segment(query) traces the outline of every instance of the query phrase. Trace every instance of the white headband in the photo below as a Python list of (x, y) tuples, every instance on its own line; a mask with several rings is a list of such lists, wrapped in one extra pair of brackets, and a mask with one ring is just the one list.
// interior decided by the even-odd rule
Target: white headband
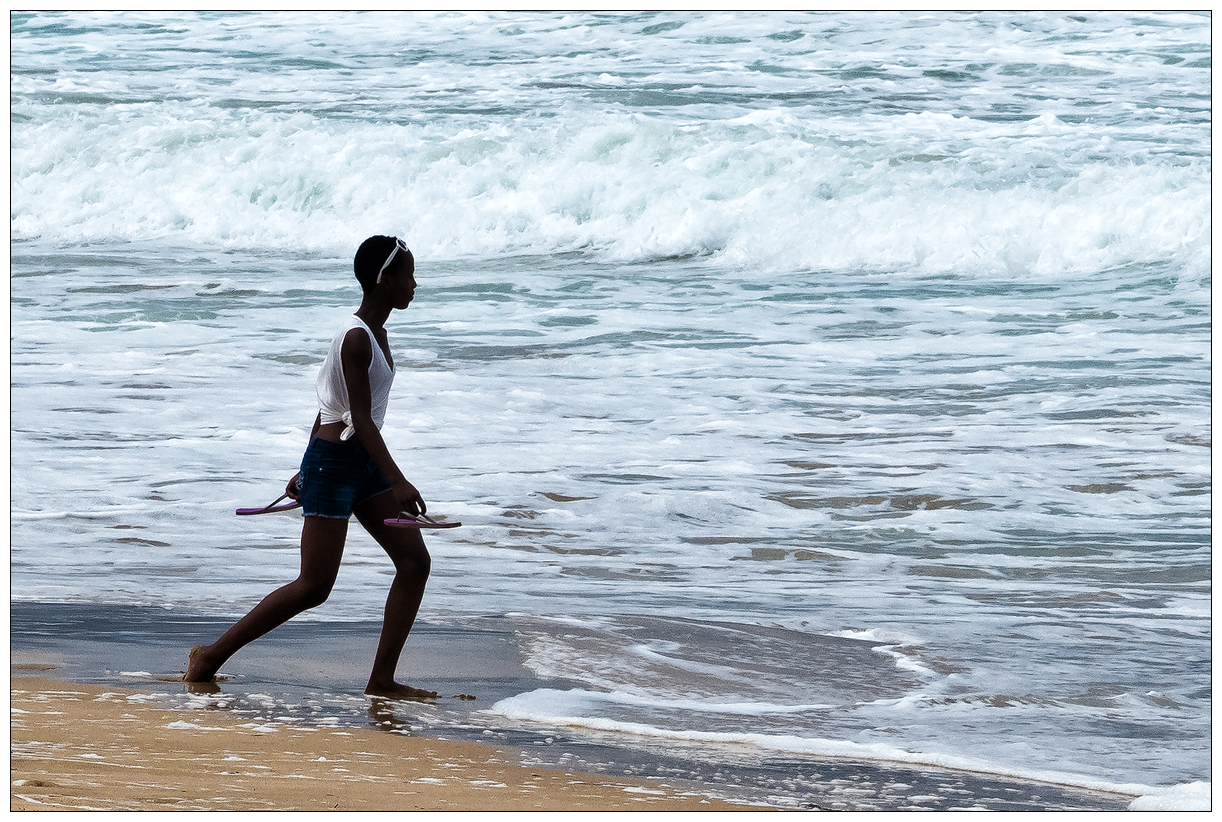
[(399, 250), (402, 249), (406, 251), (406, 247), (400, 239), (396, 238), (394, 247), (379, 271), (375, 284), (380, 283), (384, 272), (391, 263)]

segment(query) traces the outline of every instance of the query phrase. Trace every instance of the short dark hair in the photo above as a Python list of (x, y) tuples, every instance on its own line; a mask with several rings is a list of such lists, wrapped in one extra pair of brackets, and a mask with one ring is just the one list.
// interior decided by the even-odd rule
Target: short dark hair
[(397, 242), (397, 238), (381, 235), (376, 235), (370, 237), (363, 242), (356, 253), (354, 259), (354, 273), (361, 285), (363, 291), (368, 292), (375, 286), (379, 271), (389, 257)]

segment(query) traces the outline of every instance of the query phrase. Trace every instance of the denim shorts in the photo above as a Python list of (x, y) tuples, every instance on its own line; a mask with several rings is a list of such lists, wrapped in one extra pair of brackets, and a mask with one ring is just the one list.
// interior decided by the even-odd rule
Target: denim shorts
[(328, 518), (347, 519), (352, 515), (354, 507), (391, 488), (390, 483), (365, 450), (355, 439), (342, 443), (335, 443), (316, 437), (309, 443), (301, 464), (300, 475), (300, 498), (303, 516), (319, 516)]

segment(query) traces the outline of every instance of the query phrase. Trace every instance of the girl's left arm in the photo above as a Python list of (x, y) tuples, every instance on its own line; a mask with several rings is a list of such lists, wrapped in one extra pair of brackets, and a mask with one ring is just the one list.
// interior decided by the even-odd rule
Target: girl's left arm
[(418, 490), (405, 478), (392, 457), (379, 430), (372, 420), (372, 398), (368, 372), (373, 355), (372, 344), (367, 333), (360, 329), (353, 329), (346, 335), (341, 348), (341, 358), (355, 435), (378, 467), (389, 481), (400, 510), (414, 515), (426, 513), (426, 505)]

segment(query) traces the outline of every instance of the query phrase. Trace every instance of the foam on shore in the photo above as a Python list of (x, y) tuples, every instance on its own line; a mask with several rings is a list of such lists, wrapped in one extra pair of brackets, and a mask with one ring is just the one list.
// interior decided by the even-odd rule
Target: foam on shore
[[(1133, 783), (1119, 783), (1061, 772), (1004, 767), (961, 756), (913, 752), (885, 744), (863, 744), (850, 741), (822, 739), (783, 734), (725, 733), (669, 729), (641, 723), (624, 722), (580, 714), (583, 703), (614, 700), (616, 695), (571, 691), (565, 693), (543, 689), (500, 701), (490, 711), (519, 722), (532, 722), (575, 729), (606, 731), (681, 742), (725, 746), (729, 745), (752, 746), (772, 753), (789, 753), (870, 761), (884, 765), (920, 765), (1074, 787), (1103, 793), (1131, 796), (1130, 810), (1209, 810), (1211, 806), (1211, 783), (1201, 782), (1171, 786), (1152, 786)], [(556, 708), (571, 710), (567, 715), (559, 715)]]

